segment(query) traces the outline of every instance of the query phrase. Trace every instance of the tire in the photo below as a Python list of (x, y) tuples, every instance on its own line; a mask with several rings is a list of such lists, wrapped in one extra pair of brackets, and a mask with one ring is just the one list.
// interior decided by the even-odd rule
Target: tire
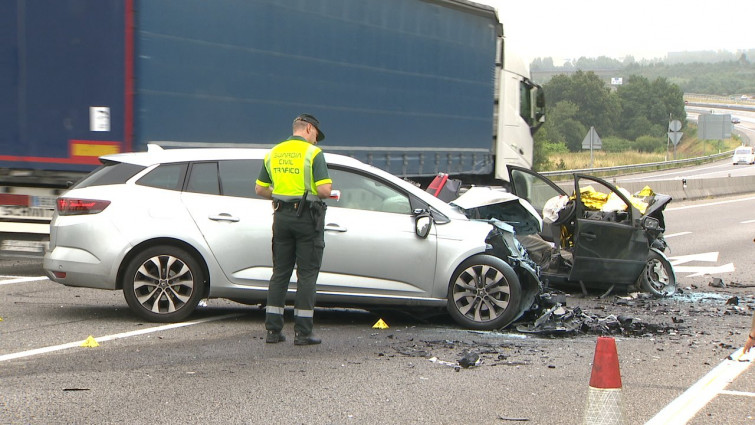
[(205, 278), (203, 270), (197, 260), (185, 250), (171, 246), (156, 246), (148, 249), (134, 257), (127, 267), (123, 276), (123, 288), (124, 296), (131, 310), (139, 317), (152, 322), (180, 322), (193, 313), (205, 292)]
[(637, 284), (641, 291), (649, 293), (657, 297), (666, 297), (675, 294), (677, 290), (677, 284), (672, 266), (668, 260), (664, 256), (653, 250), (651, 250), (649, 254), (646, 266), (643, 270), (638, 280)]
[(466, 328), (478, 330), (493, 330), (500, 329), (508, 325), (518, 316), (522, 297), (521, 285), (514, 270), (505, 262), (499, 258), (488, 255), (476, 255), (466, 260), (456, 269), (449, 283), (447, 309), (454, 320)]

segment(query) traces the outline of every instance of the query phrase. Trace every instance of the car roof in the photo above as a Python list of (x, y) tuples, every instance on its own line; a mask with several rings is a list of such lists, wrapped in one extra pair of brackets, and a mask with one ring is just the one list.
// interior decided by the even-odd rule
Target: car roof
[[(112, 154), (100, 157), (105, 162), (119, 162), (145, 166), (149, 166), (157, 164), (174, 163), (192, 161), (231, 160), (232, 159), (263, 159), (270, 149), (258, 148), (208, 148), (204, 147), (190, 148), (178, 148), (164, 149), (157, 145), (150, 144), (147, 151)], [(369, 166), (349, 156), (326, 153), (326, 162), (357, 167)]]
[[(229, 148), (225, 147), (213, 148), (202, 147), (190, 148), (176, 148), (164, 149), (157, 145), (150, 144), (147, 151), (106, 155), (101, 157), (101, 162), (111, 162), (126, 163), (148, 167), (158, 164), (175, 163), (194, 161), (232, 160), (243, 159), (264, 159), (270, 148)], [(395, 175), (351, 157), (337, 154), (325, 153), (326, 162), (330, 165), (340, 165), (370, 172), (374, 175), (381, 177), (402, 187), (448, 216), (457, 216), (461, 218), (465, 216), (454, 207)]]

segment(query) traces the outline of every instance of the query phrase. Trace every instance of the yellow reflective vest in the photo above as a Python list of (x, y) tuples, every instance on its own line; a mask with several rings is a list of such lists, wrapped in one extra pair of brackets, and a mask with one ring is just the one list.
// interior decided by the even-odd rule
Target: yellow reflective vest
[[(273, 186), (273, 198), (288, 201), (300, 200), (305, 191), (308, 193), (307, 198), (311, 200), (317, 200), (316, 186), (332, 182), (327, 173), (327, 167), (323, 175), (315, 177), (313, 164), (317, 156), (322, 154), (322, 150), (316, 146), (298, 138), (293, 138), (276, 145), (265, 157), (264, 162), (265, 168)], [(269, 183), (260, 178), (256, 183), (262, 186), (269, 186)]]

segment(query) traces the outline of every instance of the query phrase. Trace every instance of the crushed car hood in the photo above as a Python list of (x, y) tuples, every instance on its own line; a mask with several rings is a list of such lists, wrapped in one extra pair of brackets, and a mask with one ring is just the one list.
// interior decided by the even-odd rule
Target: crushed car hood
[(449, 203), (458, 207), (471, 219), (487, 219), (494, 218), (502, 221), (512, 226), (517, 235), (529, 235), (538, 233), (542, 231), (542, 220), (539, 214), (529, 202), (502, 189), (487, 187), (472, 187), (456, 199)]

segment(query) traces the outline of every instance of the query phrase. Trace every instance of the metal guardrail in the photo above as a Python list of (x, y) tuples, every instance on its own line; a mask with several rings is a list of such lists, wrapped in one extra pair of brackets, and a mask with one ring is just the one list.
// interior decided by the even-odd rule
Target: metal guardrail
[[(733, 150), (707, 156), (651, 163), (638, 164), (608, 167), (577, 169), (539, 172), (539, 174), (546, 176), (564, 176), (576, 173), (588, 174), (593, 173), (608, 173), (618, 171), (630, 171), (635, 172), (653, 169), (662, 169), (688, 165), (698, 163), (703, 163), (720, 159), (733, 155)], [(708, 107), (740, 110), (755, 111), (755, 106), (737, 104), (704, 103), (688, 102), (688, 106)], [(744, 133), (740, 131), (734, 130), (742, 139), (744, 145), (752, 146), (748, 136)], [(715, 96), (711, 96), (709, 100), (713, 100)]]
[(728, 157), (733, 155), (733, 151), (728, 151), (707, 156), (659, 162), (627, 165), (609, 167), (591, 168), (540, 172), (539, 174), (546, 176), (557, 176), (570, 175), (576, 173), (588, 174), (591, 173), (607, 173), (617, 171), (641, 171), (651, 169), (657, 169), (670, 168), (698, 163), (702, 163), (716, 160)]

